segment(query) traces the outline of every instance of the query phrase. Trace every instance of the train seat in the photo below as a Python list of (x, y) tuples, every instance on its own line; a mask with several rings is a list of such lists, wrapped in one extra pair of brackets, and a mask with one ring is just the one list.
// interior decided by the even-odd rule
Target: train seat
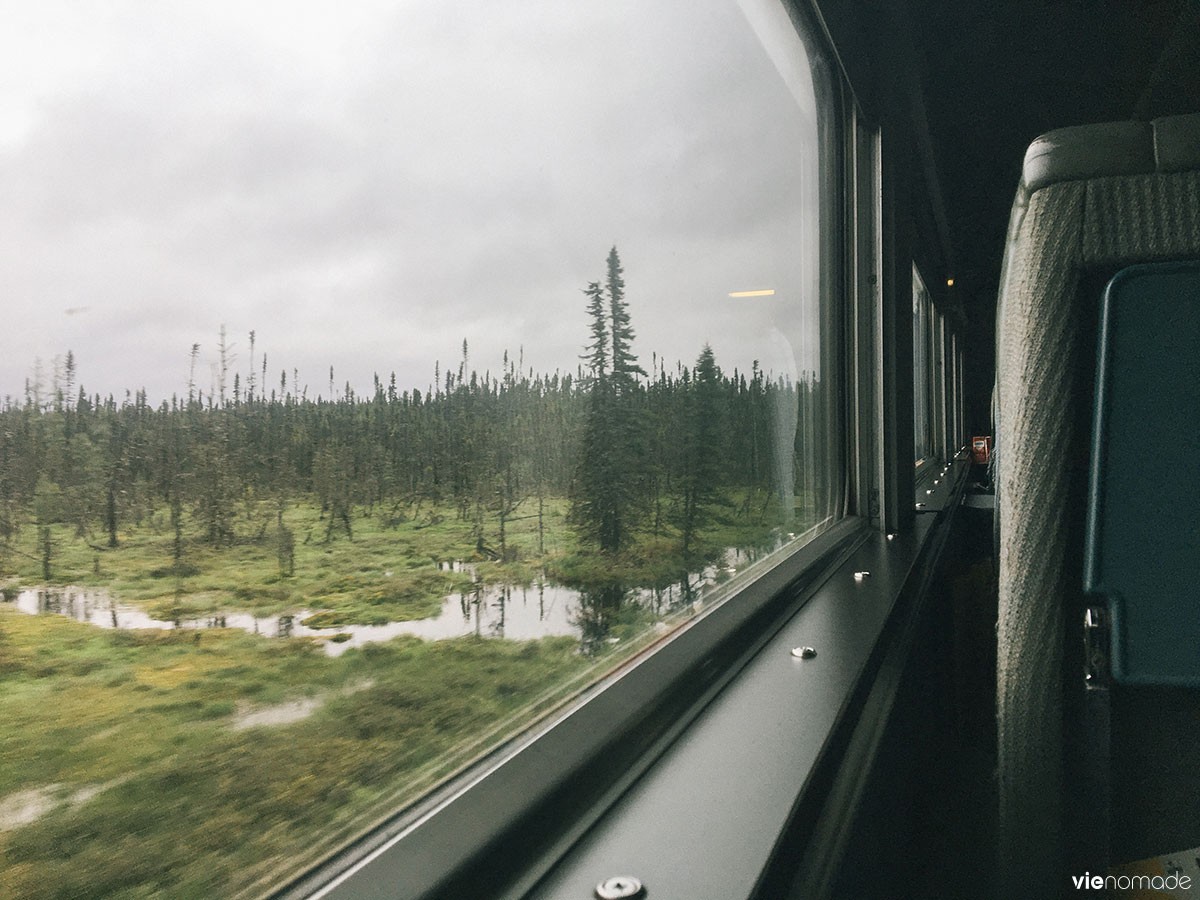
[[(999, 578), (997, 723), (999, 897), (1046, 898), (1072, 894), (1074, 868), (1124, 862), (1200, 845), (1200, 794), (1193, 774), (1200, 769), (1200, 690), (1177, 684), (1116, 684), (1100, 691), (1085, 691), (1084, 562), (1097, 337), (1104, 287), (1116, 272), (1131, 265), (1200, 258), (1200, 114), (1060, 129), (1036, 139), (1028, 150), (1010, 221), (997, 316), (997, 495)], [(1165, 502), (1196, 505), (1198, 495), (1176, 496), (1178, 481), (1157, 484)], [(1177, 448), (1178, 471), (1200, 464)], [(1139, 437), (1150, 446), (1157, 436), (1145, 428)], [(1156, 520), (1141, 524), (1152, 533)]]

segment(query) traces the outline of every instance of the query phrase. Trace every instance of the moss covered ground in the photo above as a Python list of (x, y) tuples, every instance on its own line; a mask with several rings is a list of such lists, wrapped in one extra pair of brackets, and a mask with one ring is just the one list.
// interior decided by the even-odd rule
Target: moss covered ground
[[(604, 624), (610, 637), (581, 654), (579, 637), (519, 642), (468, 637), (434, 642), (405, 637), (352, 649), (330, 659), (311, 638), (265, 638), (230, 629), (110, 631), (51, 615), (29, 617), (0, 602), (0, 896), (17, 900), (180, 900), (252, 896), (302, 859), (319, 856), (375, 819), (421, 793), (498, 741), (532, 721), (647, 641), (650, 617), (634, 606), (618, 611)], [(233, 545), (217, 549), (186, 533), (182, 571), (172, 571), (172, 537), (162, 513), (121, 532), (117, 549), (58, 525), (52, 528), (51, 578), (45, 580), (33, 527), (26, 527), (0, 560), (0, 583), (10, 590), (49, 583), (94, 586), (157, 614), (187, 615), (236, 608), (263, 614), (306, 608), (328, 626), (426, 617), (437, 613), (444, 597), (471, 580), (471, 571), (445, 571), (439, 564), (462, 559), (483, 581), (523, 583), (540, 571), (569, 584), (616, 576), (628, 584), (666, 584), (702, 561), (703, 551), (683, 559), (672, 533), (646, 534), (621, 557), (601, 559), (580, 549), (566, 521), (567, 502), (558, 498), (544, 503), (540, 545), (535, 507), (507, 525), (508, 561), (478, 554), (474, 525), (441, 508), (399, 518), (360, 513), (352, 521), (353, 539), (328, 527), (316, 506), (293, 506), (283, 520), (295, 537), (292, 575), (281, 574), (271, 519), (259, 535), (251, 525), (267, 511), (248, 508)], [(769, 539), (768, 525), (743, 522), (732, 503), (715, 514), (705, 547), (749, 546)], [(498, 545), (493, 524), (486, 534), (487, 549)]]
[[(0, 605), (0, 802), (39, 791), (51, 799), (42, 815), (20, 825), (0, 821), (0, 896), (44, 900), (231, 897), (301, 856), (331, 847), (377, 813), (427, 788), (499, 736), (537, 716), (601, 661), (580, 656), (571, 637), (518, 643), (474, 638), (435, 642), (404, 638), (351, 650), (333, 660), (302, 639), (263, 638), (231, 630), (122, 632), (101, 630), (57, 616), (27, 616)], [(292, 722), (238, 728), (251, 711), (267, 711), (304, 698), (311, 712)]]
[[(173, 560), (174, 537), (165, 508), (120, 531), (118, 546), (110, 549), (103, 533), (77, 534), (72, 525), (51, 525), (50, 578), (46, 577), (36, 528), (27, 525), (7, 547), (0, 545), (0, 586), (70, 585), (102, 588), (124, 603), (138, 605), (160, 619), (193, 618), (218, 611), (243, 610), (264, 616), (301, 609), (323, 614), (324, 625), (377, 624), (436, 616), (446, 595), (463, 590), (476, 577), (487, 583), (529, 584), (541, 571), (568, 585), (584, 585), (617, 580), (628, 585), (666, 585), (699, 568), (726, 546), (756, 546), (770, 539), (773, 523), (739, 511), (739, 497), (713, 507), (710, 522), (690, 554), (680, 552), (678, 534), (670, 525), (640, 531), (631, 547), (617, 556), (601, 555), (581, 546), (567, 519), (569, 502), (561, 498), (547, 498), (543, 504), (540, 533), (536, 499), (527, 501), (506, 525), (505, 560), (495, 558), (500, 544), (494, 517), (485, 520), (482, 554), (471, 517), (459, 518), (451, 507), (427, 507), (415, 511), (361, 510), (351, 518), (351, 536), (340, 525), (332, 530), (317, 504), (292, 504), (283, 514), (284, 525), (293, 537), (294, 557), (286, 569), (280, 565), (278, 528), (273, 504), (244, 504), (235, 525), (236, 538), (222, 547), (206, 543), (198, 526), (184, 529), (181, 565)], [(468, 562), (470, 569), (448, 570), (438, 567), (452, 562)]]

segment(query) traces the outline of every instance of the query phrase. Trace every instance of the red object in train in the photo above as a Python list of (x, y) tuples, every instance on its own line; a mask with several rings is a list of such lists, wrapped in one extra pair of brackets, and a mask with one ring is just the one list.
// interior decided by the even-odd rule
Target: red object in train
[(976, 436), (972, 438), (972, 461), (977, 464), (989, 464), (992, 441), (991, 435), (988, 436)]

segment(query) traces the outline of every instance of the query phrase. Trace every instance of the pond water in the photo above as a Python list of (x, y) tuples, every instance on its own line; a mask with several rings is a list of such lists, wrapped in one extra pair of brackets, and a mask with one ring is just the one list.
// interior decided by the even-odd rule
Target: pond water
[[(539, 578), (531, 586), (477, 585), (467, 591), (446, 597), (437, 617), (372, 625), (340, 625), (324, 628), (308, 627), (302, 623), (315, 611), (301, 609), (286, 614), (261, 616), (240, 612), (219, 612), (196, 618), (156, 619), (137, 607), (120, 603), (103, 589), (74, 587), (30, 589), (17, 592), (13, 604), (26, 614), (58, 614), (105, 629), (176, 629), (235, 628), (269, 637), (318, 637), (327, 656), (338, 656), (349, 648), (406, 635), (434, 641), (474, 634), (482, 637), (524, 640), (560, 635), (577, 636), (585, 646), (610, 640), (607, 636), (613, 610), (635, 604), (652, 613), (654, 627), (661, 627), (662, 619), (684, 607), (717, 598), (712, 586), (727, 583), (734, 573), (778, 548), (778, 544), (755, 551), (731, 547), (720, 562), (663, 589), (638, 589), (590, 594)], [(439, 564), (455, 571), (470, 571), (469, 563), (454, 562)]]

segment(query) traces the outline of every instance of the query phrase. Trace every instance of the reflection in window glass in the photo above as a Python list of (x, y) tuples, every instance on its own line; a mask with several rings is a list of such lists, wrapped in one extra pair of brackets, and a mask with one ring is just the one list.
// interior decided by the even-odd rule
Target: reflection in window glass
[(947, 440), (947, 372), (946, 363), (947, 359), (946, 322), (944, 316), (935, 306), (932, 317), (932, 376), (931, 380), (933, 421), (933, 442), (937, 455), (942, 458), (946, 458)]
[(947, 437), (947, 458), (951, 458), (962, 445), (961, 428), (961, 407), (960, 364), (958, 349), (957, 335), (951, 330), (949, 337), (949, 348), (948, 363), (950, 372), (947, 381), (950, 397), (948, 404), (950, 422)]
[(914, 407), (914, 437), (915, 459), (918, 466), (925, 460), (933, 456), (935, 441), (934, 435), (933, 358), (932, 336), (934, 310), (929, 292), (915, 264), (912, 271), (913, 283), (913, 385)]
[(952, 448), (955, 452), (963, 448), (966, 442), (965, 424), (964, 377), (962, 352), (956, 333), (952, 337), (952, 354), (955, 370), (954, 384), (955, 390), (955, 428), (953, 436), (954, 440)]
[(838, 514), (830, 302), (832, 229), (819, 227), (833, 194), (825, 101), (785, 12), (765, 3), (635, 4), (245, 3), (85, 5), (7, 4), (0, 148), (7, 342), (0, 358), (0, 853), (4, 896), (159, 898), (253, 896), (401, 806), (706, 605), (727, 596)]

